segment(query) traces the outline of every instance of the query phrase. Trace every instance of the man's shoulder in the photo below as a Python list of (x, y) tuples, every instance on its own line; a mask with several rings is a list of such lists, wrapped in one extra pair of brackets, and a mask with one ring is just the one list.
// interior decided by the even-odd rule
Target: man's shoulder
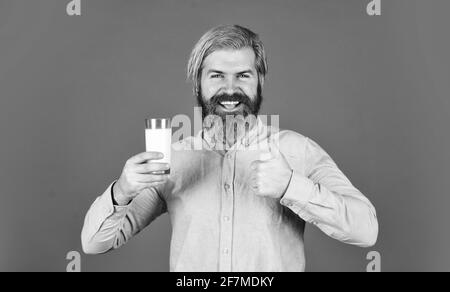
[(278, 131), (274, 132), (272, 138), (278, 141), (279, 149), (280, 147), (281, 152), (287, 155), (294, 157), (303, 157), (304, 153), (305, 146), (309, 138), (302, 134), (292, 130), (285, 129), (281, 129)]
[(280, 129), (274, 136), (275, 138), (279, 138), (280, 142), (280, 143), (285, 144), (283, 143), (290, 144), (304, 144), (309, 138), (306, 136), (302, 134), (292, 130), (284, 129)]

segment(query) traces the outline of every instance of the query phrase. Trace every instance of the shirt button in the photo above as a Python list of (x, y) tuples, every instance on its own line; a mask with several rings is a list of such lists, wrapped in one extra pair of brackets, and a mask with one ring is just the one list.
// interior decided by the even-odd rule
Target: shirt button
[(227, 248), (226, 247), (223, 251), (224, 254), (228, 254), (229, 253), (229, 249)]
[(228, 216), (225, 216), (224, 219), (224, 221), (228, 222), (230, 219)]
[(230, 185), (227, 183), (226, 184), (225, 182), (224, 187), (227, 192), (230, 188)]
[(226, 158), (231, 160), (232, 158), (232, 157), (231, 153), (227, 153), (229, 154), (226, 154)]

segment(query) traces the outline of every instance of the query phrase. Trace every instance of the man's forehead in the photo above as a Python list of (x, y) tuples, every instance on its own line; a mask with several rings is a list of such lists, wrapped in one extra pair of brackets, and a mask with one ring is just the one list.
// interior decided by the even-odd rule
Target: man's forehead
[(211, 69), (214, 70), (237, 70), (237, 71), (250, 69), (251, 70), (255, 69), (255, 54), (252, 48), (244, 48), (239, 50), (233, 49), (223, 49), (217, 50), (212, 53), (206, 57), (203, 63), (203, 68), (207, 70)]

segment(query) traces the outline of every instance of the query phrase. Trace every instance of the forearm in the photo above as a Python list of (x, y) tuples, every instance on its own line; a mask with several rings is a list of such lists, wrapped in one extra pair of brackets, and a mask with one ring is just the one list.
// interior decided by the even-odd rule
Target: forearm
[(83, 249), (86, 254), (94, 254), (103, 253), (121, 246), (147, 226), (158, 216), (167, 211), (165, 203), (159, 196), (155, 188), (145, 189), (127, 205), (123, 206), (118, 206), (113, 204), (113, 195), (111, 192), (112, 185), (111, 184), (102, 196), (98, 197), (92, 205), (86, 216), (81, 236)]
[(281, 200), (282, 204), (288, 207), (305, 221), (314, 224), (329, 236), (345, 243), (365, 247), (374, 245), (376, 241), (378, 233), (378, 224), (375, 209), (369, 201), (355, 188), (349, 184), (345, 185), (334, 186), (333, 190), (319, 183), (315, 183), (311, 180), (298, 173), (294, 172), (290, 184), (287, 191)]
[(112, 186), (111, 184), (103, 194), (94, 201), (86, 215), (81, 235), (83, 251), (88, 254), (97, 254), (106, 252), (113, 248), (114, 242), (117, 232), (120, 228), (120, 225), (126, 214), (127, 210), (127, 206), (115, 206), (113, 203), (113, 199), (111, 191)]

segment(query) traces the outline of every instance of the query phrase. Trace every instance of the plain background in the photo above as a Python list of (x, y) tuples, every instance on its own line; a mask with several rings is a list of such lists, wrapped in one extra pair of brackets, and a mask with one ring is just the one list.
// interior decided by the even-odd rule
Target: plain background
[[(381, 233), (375, 247), (366, 249), (345, 245), (327, 237), (313, 226), (308, 226), (306, 233), (307, 271), (366, 271), (366, 254), (372, 250), (380, 252), (383, 271), (450, 271), (449, 153), (450, 143), (448, 128), (450, 121), (450, 42), (448, 37), (450, 0), (382, 0), (382, 16), (368, 16), (365, 11), (368, 0), (295, 0), (285, 1), (121, 0), (82, 0), (82, 17), (66, 16), (66, 0), (0, 0), (0, 6), (0, 264), (0, 271), (65, 271), (68, 262), (65, 258), (69, 250), (81, 251), (80, 234), (85, 214), (91, 204), (120, 173), (126, 159), (144, 150), (144, 117), (186, 114), (192, 117), (195, 100), (185, 79), (186, 62), (193, 45), (206, 30), (218, 24), (233, 23), (244, 25), (259, 33), (266, 46), (270, 67), (265, 89), (262, 113), (280, 115), (281, 127), (299, 132), (316, 140), (334, 159), (351, 180), (376, 206)], [(169, 267), (170, 222), (165, 214), (120, 250), (97, 256), (82, 255), (82, 271), (167, 271)]]

